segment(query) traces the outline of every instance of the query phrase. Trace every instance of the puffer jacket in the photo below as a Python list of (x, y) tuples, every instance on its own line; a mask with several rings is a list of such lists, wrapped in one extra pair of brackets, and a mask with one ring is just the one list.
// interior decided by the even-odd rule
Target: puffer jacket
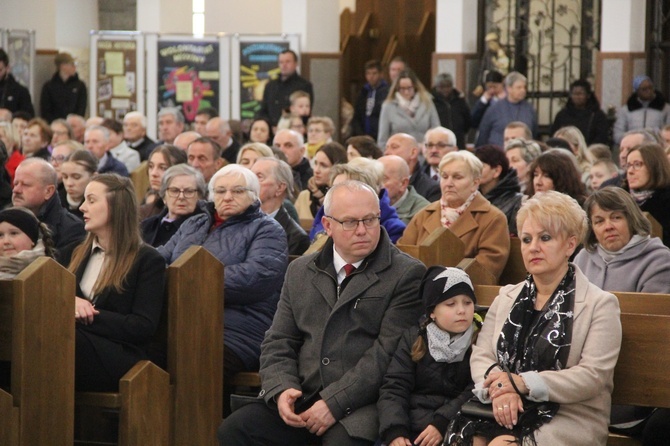
[[(380, 205), (380, 223), (386, 230), (390, 239), (394, 245), (402, 235), (407, 225), (399, 218), (395, 209), (391, 204), (386, 190), (382, 189), (379, 195)], [(316, 215), (309, 235), (311, 240), (314, 240), (318, 234), (324, 232), (324, 229), (321, 221), (324, 214), (324, 207), (322, 206), (318, 211)]]
[(472, 396), (472, 383), (469, 364), (471, 347), (462, 361), (452, 363), (436, 362), (428, 351), (418, 363), (413, 362), (411, 358), (412, 345), (419, 335), (419, 327), (415, 326), (405, 331), (388, 368), (380, 392), (380, 397), (377, 405), (380, 418), (380, 437), (387, 444), (397, 437), (412, 438), (431, 424), (444, 434), (448, 426), (449, 421), (455, 417), (464, 403)]
[(485, 195), (485, 198), (505, 214), (507, 218), (510, 234), (517, 234), (516, 216), (522, 202), (523, 195), (520, 191), (520, 187), (517, 175), (515, 169), (510, 169), (507, 174), (503, 177), (495, 187)]
[(168, 263), (172, 263), (190, 247), (194, 245), (203, 246), (225, 265), (224, 274), (224, 344), (234, 352), (244, 363), (248, 370), (257, 370), (259, 366), (260, 346), (266, 330), (270, 327), (276, 308), (288, 263), (288, 250), (286, 236), (280, 224), (260, 211), (260, 202), (256, 201), (240, 215), (229, 218), (220, 226), (210, 232), (214, 219), (214, 208), (212, 203), (208, 203), (207, 212), (192, 217), (182, 224), (176, 234), (164, 245), (158, 249)]
[(646, 105), (639, 100), (635, 92), (628, 98), (627, 103), (619, 109), (614, 127), (614, 135), (615, 143), (619, 144), (627, 131), (648, 128), (658, 130), (666, 124), (670, 124), (670, 108), (661, 92), (656, 90), (656, 97)]

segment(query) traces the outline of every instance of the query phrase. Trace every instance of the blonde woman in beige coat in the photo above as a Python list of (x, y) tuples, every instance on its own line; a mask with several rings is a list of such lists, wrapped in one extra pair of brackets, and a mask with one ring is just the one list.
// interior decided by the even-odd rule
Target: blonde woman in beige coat
[[(517, 219), (522, 245), (522, 254), (529, 276), (525, 282), (504, 287), (490, 308), (471, 357), (471, 371), (475, 386), (474, 392), (482, 402), (491, 403), (495, 422), (476, 422), (475, 445), (529, 444), (532, 436), (539, 445), (605, 445), (607, 441), (614, 370), (621, 345), (620, 311), (616, 297), (592, 285), (578, 268), (568, 261), (586, 230), (586, 216), (575, 200), (561, 193), (551, 191), (536, 195), (521, 207)], [(530, 406), (532, 401), (544, 403), (544, 416)], [(534, 412), (536, 424), (528, 426)], [(499, 365), (486, 375), (487, 370), (494, 364)]]

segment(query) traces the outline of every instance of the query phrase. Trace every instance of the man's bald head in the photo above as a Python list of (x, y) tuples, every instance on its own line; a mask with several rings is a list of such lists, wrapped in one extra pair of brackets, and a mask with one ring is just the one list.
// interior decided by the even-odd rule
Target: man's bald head
[(385, 155), (396, 155), (404, 159), (412, 171), (417, 163), (419, 152), (418, 143), (414, 137), (405, 133), (397, 133), (390, 137), (387, 142), (386, 145)]

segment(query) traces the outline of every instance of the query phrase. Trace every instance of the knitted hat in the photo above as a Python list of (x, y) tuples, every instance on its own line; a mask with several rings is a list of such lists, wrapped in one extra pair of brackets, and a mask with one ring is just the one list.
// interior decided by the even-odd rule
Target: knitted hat
[(634, 91), (637, 91), (642, 83), (646, 80), (651, 81), (650, 77), (649, 77), (645, 75), (639, 75), (634, 78), (633, 83), (633, 87)]
[(476, 305), (476, 298), (471, 281), (468, 275), (461, 269), (452, 267), (432, 266), (425, 273), (420, 286), (420, 293), (426, 313), (430, 314), (436, 305), (455, 296), (463, 294), (469, 296)]
[(74, 63), (74, 59), (71, 54), (70, 54), (66, 52), (62, 52), (57, 54), (54, 61), (56, 66), (59, 67), (63, 64), (69, 64)]
[(28, 236), (33, 243), (37, 243), (39, 236), (39, 222), (35, 216), (28, 211), (15, 208), (11, 208), (0, 211), (0, 222), (7, 222), (16, 227)]

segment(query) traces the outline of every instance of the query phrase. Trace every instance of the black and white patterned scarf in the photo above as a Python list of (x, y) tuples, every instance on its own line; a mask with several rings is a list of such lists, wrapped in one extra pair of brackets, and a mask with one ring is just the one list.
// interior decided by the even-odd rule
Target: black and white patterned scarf
[(528, 371), (561, 370), (565, 368), (570, 349), (574, 316), (575, 273), (574, 267), (570, 265), (567, 272), (538, 317), (533, 317), (537, 291), (532, 276), (528, 275), (523, 288), (512, 307), (502, 329), (497, 345), (498, 363), (507, 365), (511, 372), (517, 374)]

